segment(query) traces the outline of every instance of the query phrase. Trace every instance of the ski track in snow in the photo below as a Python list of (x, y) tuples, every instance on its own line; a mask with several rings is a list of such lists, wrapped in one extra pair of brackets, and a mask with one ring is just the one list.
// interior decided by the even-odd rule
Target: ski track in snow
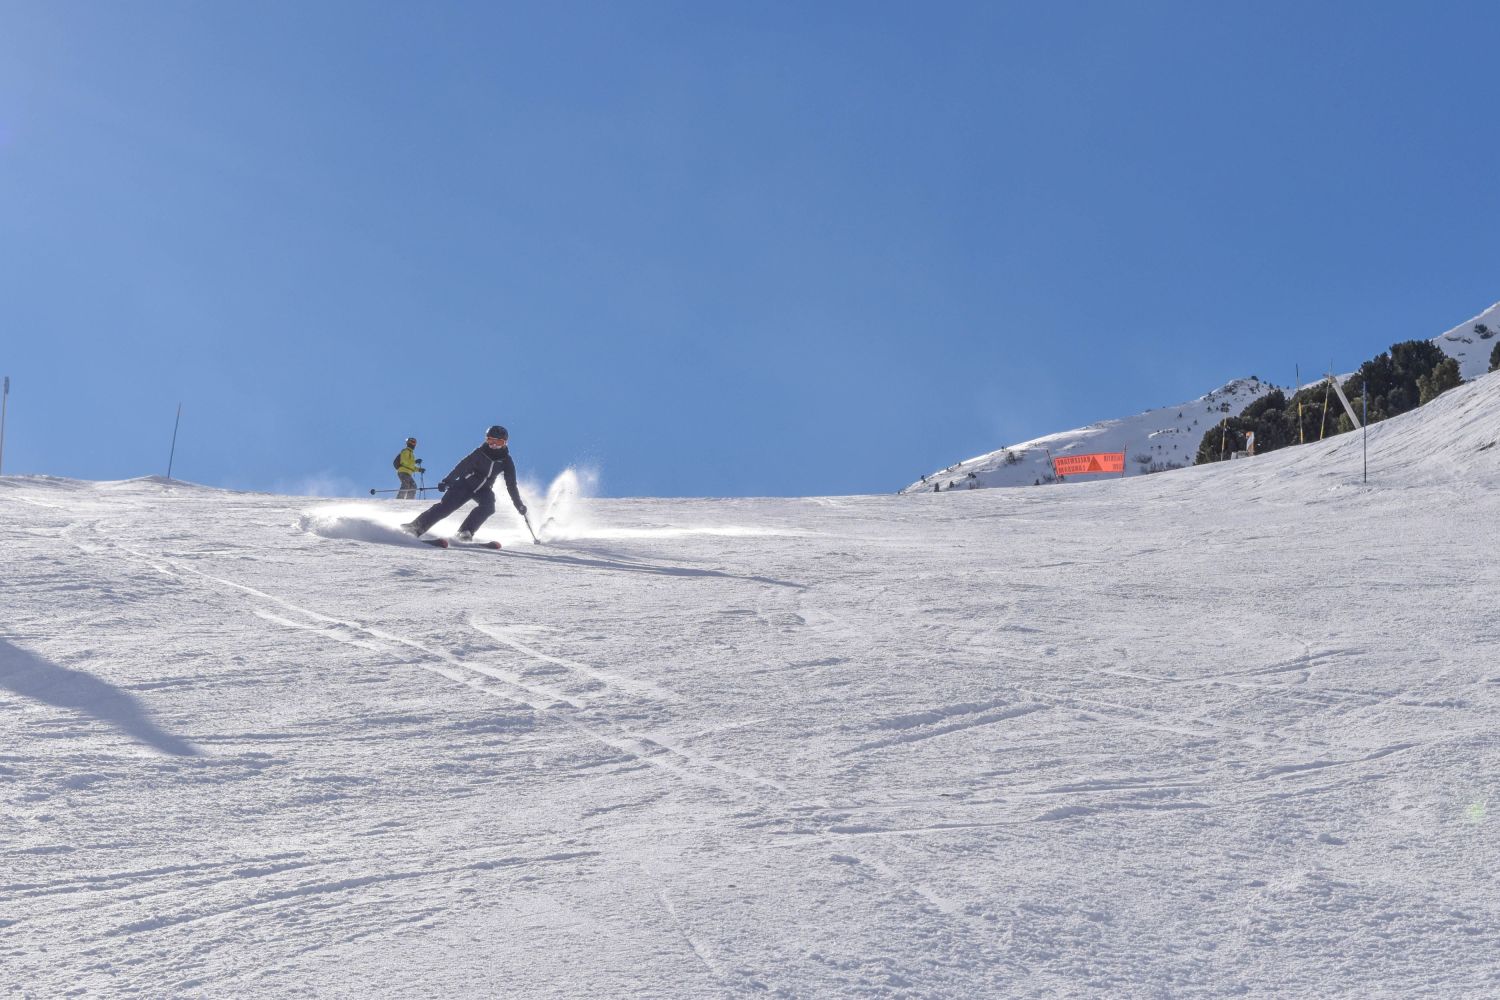
[(580, 500), (540, 548), (502, 522), (500, 554), (387, 543), (373, 524), (405, 515), (397, 502), (342, 503), (332, 516), (296, 498), (228, 493), (156, 480), (92, 484), (18, 476), (0, 480), (0, 721), (0, 993), (223, 995), (1153, 997), (1489, 996), (1500, 993), (1500, 894), (1495, 890), (1500, 628), (1493, 613), (1500, 528), (1500, 384), (1491, 377), (1371, 431), (1372, 483), (1358, 482), (1358, 449), (1342, 439), (1216, 468), (1053, 490), (778, 500)]
[[(391, 646), (414, 650), (422, 657), (412, 663), (452, 680), (541, 712), (583, 708), (583, 702), (551, 687), (523, 679), (518, 673), (454, 655), (438, 648), (355, 621), (330, 617), (253, 588), (168, 561), (164, 563), (135, 550), (121, 549), (160, 572), (171, 575), (193, 574), (228, 589), (237, 590), (311, 619), (313, 624), (298, 623), (254, 608), (255, 616), (289, 628), (311, 631), (330, 640), (380, 652), (388, 647), (357, 640), (356, 634), (366, 634)], [(673, 746), (663, 740), (631, 732), (605, 733), (587, 725), (574, 724), (579, 733), (616, 751), (689, 780), (705, 780), (691, 775), (694, 769), (717, 771), (742, 780), (778, 787), (774, 782), (722, 765), (702, 756)], [(510, 639), (498, 629), (471, 622), (471, 627), (536, 660), (565, 667), (599, 681), (609, 676), (610, 682), (628, 691), (642, 691), (679, 701), (649, 682), (636, 682), (536, 651)], [(467, 671), (498, 681), (523, 693), (519, 695), (479, 683), (462, 672)], [(734, 790), (709, 777), (707, 782), (728, 793)], [(93, 545), (89, 550), (97, 554), (108, 545)], [(438, 666), (421, 660), (438, 660)]]

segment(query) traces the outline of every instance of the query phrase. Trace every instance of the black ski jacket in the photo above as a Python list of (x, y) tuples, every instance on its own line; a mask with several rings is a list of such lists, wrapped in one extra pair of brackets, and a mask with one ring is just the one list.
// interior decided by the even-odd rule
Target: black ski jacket
[(516, 484), (516, 470), (507, 446), (492, 449), (486, 444), (477, 448), (457, 464), (453, 469), (439, 484), (439, 488), (450, 494), (466, 494), (471, 496), (492, 488), (496, 478), (503, 474), (507, 491), (518, 511), (524, 508)]

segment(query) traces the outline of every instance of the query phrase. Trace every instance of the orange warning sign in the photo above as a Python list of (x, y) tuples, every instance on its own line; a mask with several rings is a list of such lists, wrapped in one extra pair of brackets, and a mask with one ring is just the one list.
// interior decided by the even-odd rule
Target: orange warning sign
[(1099, 473), (1123, 473), (1125, 466), (1125, 452), (1053, 457), (1054, 472), (1059, 476)]

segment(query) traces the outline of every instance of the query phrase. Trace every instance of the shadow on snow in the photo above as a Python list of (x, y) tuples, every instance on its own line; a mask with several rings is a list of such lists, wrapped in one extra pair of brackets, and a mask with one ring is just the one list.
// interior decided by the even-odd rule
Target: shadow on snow
[(164, 753), (180, 756), (197, 756), (201, 752), (190, 743), (159, 728), (136, 698), (84, 671), (65, 668), (49, 662), (4, 640), (0, 640), (0, 688), (30, 699), (85, 714), (113, 726), (131, 737)]
[(585, 549), (581, 550), (597, 558), (589, 558), (579, 555), (562, 555), (554, 553), (561, 545), (555, 542), (549, 542), (542, 551), (527, 551), (518, 547), (505, 550), (511, 557), (515, 557), (618, 571), (670, 576), (711, 577), (742, 580), (795, 589), (806, 589), (806, 584), (780, 580), (762, 576), (736, 574), (718, 570), (698, 569), (675, 566), (665, 566), (626, 559), (606, 552), (595, 552)]

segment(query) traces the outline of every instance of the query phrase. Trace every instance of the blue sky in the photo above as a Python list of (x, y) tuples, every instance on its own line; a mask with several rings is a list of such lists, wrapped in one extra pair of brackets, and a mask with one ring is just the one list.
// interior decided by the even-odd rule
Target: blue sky
[(12, 376), (4, 471), (108, 479), (164, 472), (177, 403), (185, 408), (174, 474), (204, 484), (260, 489), (391, 487), (390, 456), (414, 433), (428, 467), (447, 469), (497, 420), (510, 426), (521, 472), (543, 482), (571, 463), (597, 466), (606, 495), (789, 495), (887, 492), (953, 461), (1030, 437), (1188, 399), (1242, 374), (1290, 383), (1294, 369), (1350, 368), (1397, 340), (1432, 337), (1500, 299), (1500, 67), (1484, 46), (1500, 32), (1500, 6), (1358, 3), (658, 3), (0, 2), (0, 373)]

